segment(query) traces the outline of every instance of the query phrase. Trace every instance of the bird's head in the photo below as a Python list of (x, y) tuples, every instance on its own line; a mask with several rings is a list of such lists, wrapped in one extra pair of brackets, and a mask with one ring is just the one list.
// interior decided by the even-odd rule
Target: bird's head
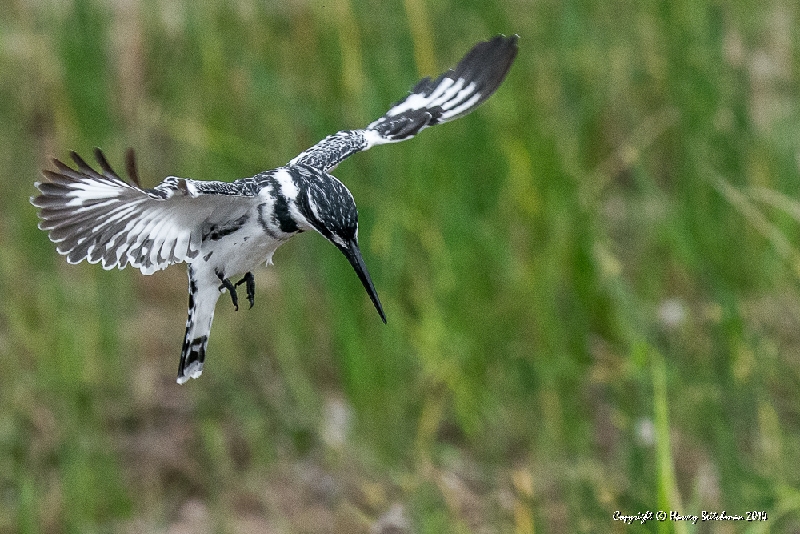
[(371, 278), (363, 260), (358, 244), (358, 213), (352, 194), (340, 181), (328, 174), (320, 174), (315, 179), (304, 181), (298, 192), (295, 203), (306, 224), (318, 232), (339, 249), (349, 261), (358, 276), (384, 323), (386, 322), (386, 317)]

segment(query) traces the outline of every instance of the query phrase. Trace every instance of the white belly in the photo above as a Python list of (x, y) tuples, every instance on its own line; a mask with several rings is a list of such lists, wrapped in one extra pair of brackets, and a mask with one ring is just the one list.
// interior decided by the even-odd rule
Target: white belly
[(201, 247), (200, 252), (190, 263), (198, 267), (209, 269), (222, 274), (226, 278), (252, 271), (257, 267), (263, 264), (270, 264), (275, 250), (289, 238), (292, 234), (285, 234), (275, 237), (265, 233), (258, 223), (248, 222), (244, 227), (216, 241), (205, 241)]

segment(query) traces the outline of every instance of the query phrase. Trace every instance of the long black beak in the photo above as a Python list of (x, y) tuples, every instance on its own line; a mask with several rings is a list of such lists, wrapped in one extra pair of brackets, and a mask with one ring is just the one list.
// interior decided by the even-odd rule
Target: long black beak
[(363, 260), (360, 250), (356, 241), (351, 239), (345, 246), (338, 247), (347, 258), (361, 281), (383, 322), (386, 323), (386, 317), (374, 286)]

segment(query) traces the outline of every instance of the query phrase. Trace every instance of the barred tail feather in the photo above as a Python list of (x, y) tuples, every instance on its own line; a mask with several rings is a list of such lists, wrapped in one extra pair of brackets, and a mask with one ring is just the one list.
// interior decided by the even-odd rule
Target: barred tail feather
[(188, 268), (189, 288), (189, 306), (185, 338), (183, 343), (178, 372), (177, 383), (182, 385), (191, 378), (198, 378), (202, 374), (209, 334), (213, 320), (215, 307), (221, 293), (216, 278), (203, 276), (189, 264)]

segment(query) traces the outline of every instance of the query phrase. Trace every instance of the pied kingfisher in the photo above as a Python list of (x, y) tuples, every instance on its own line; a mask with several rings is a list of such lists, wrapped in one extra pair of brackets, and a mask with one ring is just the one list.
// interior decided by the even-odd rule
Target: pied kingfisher
[[(30, 201), (39, 210), (40, 226), (70, 263), (101, 263), (104, 269), (123, 268), (129, 264), (147, 275), (175, 263), (188, 263), (189, 309), (177, 380), (180, 385), (201, 375), (216, 303), (222, 292), (229, 291), (234, 307), (238, 310), (237, 287), (244, 282), (249, 305), (253, 307), (255, 285), (252, 270), (263, 263), (269, 264), (276, 249), (295, 234), (314, 229), (338, 248), (348, 259), (385, 324), (386, 317), (359, 249), (356, 205), (350, 191), (329, 172), (350, 155), (381, 144), (409, 140), (426, 127), (453, 120), (471, 112), (499, 88), (517, 54), (517, 36), (498, 36), (474, 46), (455, 67), (434, 79), (424, 78), (383, 116), (363, 129), (341, 131), (322, 140), (281, 167), (231, 182), (200, 181), (169, 176), (153, 189), (140, 188), (132, 150), (127, 152), (126, 165), (131, 184), (118, 177), (99, 148), (94, 151), (100, 170), (96, 171), (74, 152), (70, 153), (77, 169), (53, 159), (56, 170), (43, 170), (46, 181), (35, 184), (41, 194)], [(229, 277), (244, 273), (243, 278), (234, 284)]]

